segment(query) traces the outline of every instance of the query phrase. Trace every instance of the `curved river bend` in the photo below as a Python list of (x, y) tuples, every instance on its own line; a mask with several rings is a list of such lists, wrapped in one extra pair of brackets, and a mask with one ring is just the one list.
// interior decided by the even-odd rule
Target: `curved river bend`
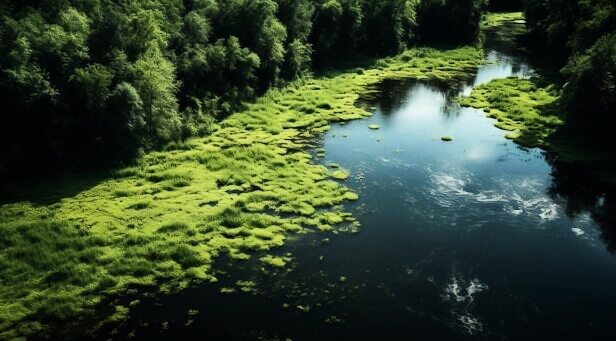
[[(132, 320), (121, 333), (133, 332), (136, 337), (201, 338), (223, 336), (235, 339), (273, 338), (286, 339), (502, 339), (610, 336), (612, 319), (616, 314), (616, 258), (606, 250), (600, 228), (589, 213), (581, 209), (575, 216), (568, 214), (567, 198), (554, 194), (555, 170), (541, 150), (525, 150), (505, 138), (482, 111), (457, 105), (454, 98), (469, 93), (472, 87), (496, 78), (532, 75), (532, 68), (521, 58), (489, 50), (488, 63), (480, 68), (474, 80), (454, 90), (423, 82), (383, 82), (372, 117), (335, 126), (320, 140), (326, 154), (323, 164), (336, 163), (352, 172), (347, 185), (360, 194), (360, 200), (348, 206), (362, 222), (361, 233), (329, 237), (316, 234), (285, 247), (280, 253), (291, 252), (297, 259), (292, 269), (272, 276), (253, 269), (255, 264), (233, 265), (228, 272), (250, 274), (264, 287), (259, 295), (236, 294), (222, 297), (214, 287), (196, 288), (139, 305)], [(441, 142), (442, 136), (453, 136), (453, 142)], [(368, 130), (369, 124), (379, 124), (380, 130)], [(600, 195), (596, 205), (604, 204)], [(230, 282), (238, 277), (229, 275)]]

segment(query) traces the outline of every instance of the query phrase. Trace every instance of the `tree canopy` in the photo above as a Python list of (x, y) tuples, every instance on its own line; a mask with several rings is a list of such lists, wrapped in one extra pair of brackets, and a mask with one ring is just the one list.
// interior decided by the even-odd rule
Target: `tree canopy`
[(536, 1), (526, 0), (525, 5), (525, 12), (532, 39), (553, 59), (561, 61), (559, 66), (564, 66), (561, 71), (564, 78), (563, 104), (568, 113), (579, 122), (583, 121), (594, 126), (594, 129), (601, 130), (611, 127), (610, 123), (616, 108), (616, 3), (612, 0), (554, 0)]
[[(121, 0), (5, 0), (0, 3), (0, 99), (3, 105), (0, 133), (0, 175), (42, 168), (49, 169), (67, 162), (84, 165), (114, 164), (132, 159), (140, 151), (189, 136), (208, 133), (212, 121), (237, 110), (242, 103), (273, 86), (279, 86), (316, 68), (328, 67), (358, 56), (380, 56), (399, 52), (411, 44), (439, 40), (463, 43), (476, 39), (484, 0), (444, 1), (424, 0)], [(432, 30), (441, 25), (444, 19), (456, 27), (433, 35)]]

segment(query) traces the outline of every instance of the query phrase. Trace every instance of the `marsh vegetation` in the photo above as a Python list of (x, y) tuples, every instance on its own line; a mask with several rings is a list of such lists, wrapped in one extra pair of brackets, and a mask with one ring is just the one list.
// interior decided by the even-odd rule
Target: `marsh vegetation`
[[(357, 335), (372, 335), (361, 327), (364, 316), (343, 307), (373, 305), (394, 338), (401, 331), (403, 314), (426, 335), (448, 337), (537, 335), (534, 323), (525, 330), (514, 324), (499, 327), (488, 315), (510, 316), (510, 311), (480, 307), (473, 296), (488, 289), (521, 297), (531, 303), (519, 307), (524, 319), (533, 314), (531, 308), (560, 311), (565, 318), (546, 321), (559, 326), (571, 317), (566, 306), (544, 304), (524, 288), (509, 287), (487, 272), (448, 265), (448, 256), (472, 269), (479, 259), (438, 252), (462, 252), (468, 246), (503, 244), (479, 234), (507, 220), (513, 223), (498, 232), (515, 240), (564, 240), (560, 230), (573, 231), (560, 246), (565, 250), (580, 249), (578, 266), (594, 265), (604, 270), (603, 283), (616, 283), (609, 253), (593, 254), (598, 239), (613, 249), (615, 162), (607, 157), (614, 146), (603, 134), (614, 108), (614, 5), (606, 1), (575, 1), (571, 8), (558, 1), (534, 2), (463, 0), (216, 1), (212, 0), (84, 1), (0, 1), (0, 99), (4, 104), (0, 138), (0, 338), (151, 337), (192, 337), (203, 332), (214, 337), (261, 338), (318, 338), (344, 335), (352, 327)], [(553, 53), (561, 57), (562, 74), (544, 65), (537, 43), (556, 49), (563, 40), (567, 48)], [(434, 248), (409, 254), (399, 241), (416, 239)], [(520, 238), (520, 225), (541, 227), (554, 234)], [(607, 325), (598, 316), (594, 314), (596, 329), (584, 325), (579, 335), (599, 335)], [(526, 279), (523, 266), (529, 259), (519, 254), (520, 260), (502, 264), (519, 270), (516, 278)], [(541, 271), (558, 263), (544, 261), (532, 269)], [(486, 14), (485, 10), (525, 10), (525, 12)], [(157, 310), (158, 299), (171, 308), (167, 313)], [(554, 35), (541, 36), (545, 24)], [(489, 245), (483, 257), (497, 254)], [(596, 181), (570, 180), (579, 175)], [(581, 13), (570, 26), (571, 13)], [(284, 323), (266, 326), (273, 318)], [(453, 234), (464, 243), (446, 239)], [(594, 297), (579, 305), (593, 305)]]

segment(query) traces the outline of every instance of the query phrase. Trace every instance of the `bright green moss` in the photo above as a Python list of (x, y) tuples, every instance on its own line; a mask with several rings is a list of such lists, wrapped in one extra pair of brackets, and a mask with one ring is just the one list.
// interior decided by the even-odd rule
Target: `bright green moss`
[(344, 170), (337, 170), (331, 173), (331, 177), (338, 180), (344, 180), (348, 179), (350, 175), (349, 172), (348, 172)]
[(460, 99), (460, 104), (480, 109), (484, 109), (489, 117), (496, 119), (495, 125), (499, 128), (511, 132), (505, 136), (526, 147), (549, 147), (549, 138), (563, 122), (560, 114), (556, 109), (555, 105), (559, 94), (553, 85), (542, 87), (537, 84), (536, 80), (512, 77), (504, 79), (497, 79), (473, 89), (471, 95)]
[[(174, 150), (150, 153), (140, 158), (135, 166), (118, 171), (113, 177), (65, 197), (53, 204), (43, 205), (30, 202), (17, 202), (0, 206), (0, 339), (33, 336), (47, 331), (57, 319), (73, 319), (79, 315), (91, 318), (94, 312), (109, 311), (100, 306), (108, 295), (124, 295), (129, 287), (146, 286), (164, 293), (184, 288), (194, 283), (215, 282), (213, 262), (224, 254), (239, 261), (250, 258), (249, 252), (265, 252), (283, 245), (290, 234), (313, 230), (330, 231), (340, 229), (355, 233), (360, 225), (351, 215), (336, 208), (345, 201), (358, 199), (357, 195), (331, 179), (327, 167), (314, 165), (307, 150), (308, 142), (329, 129), (330, 123), (368, 117), (370, 113), (356, 104), (360, 96), (385, 79), (432, 79), (455, 83), (476, 69), (482, 61), (482, 51), (467, 47), (444, 51), (425, 48), (409, 50), (396, 57), (384, 59), (377, 63), (379, 68), (368, 68), (358, 72), (337, 72), (315, 79), (302, 79), (283, 89), (273, 89), (254, 103), (247, 104), (246, 110), (232, 115), (215, 127), (210, 137), (191, 139)], [(108, 322), (126, 318), (127, 308), (118, 306)], [(288, 260), (260, 255), (262, 261), (277, 267)], [(238, 282), (237, 287), (244, 292), (255, 292), (255, 283)], [(337, 179), (348, 179), (348, 171), (337, 170), (330, 175)], [(75, 179), (55, 187), (71, 186)]]
[(350, 192), (346, 192), (344, 195), (346, 200), (355, 201), (359, 199), (359, 197), (356, 193)]
[(482, 29), (498, 29), (509, 23), (517, 23), (523, 25), (525, 24), (524, 14), (521, 12), (504, 12), (502, 13), (489, 13), (483, 17), (481, 24)]
[(593, 170), (595, 176), (602, 181), (613, 184), (615, 183), (613, 175), (616, 167), (610, 158), (612, 151), (604, 149), (600, 146), (589, 144), (587, 140), (582, 141), (583, 137), (572, 124), (565, 126), (562, 114), (558, 109), (557, 102), (560, 94), (554, 85), (543, 86), (538, 79), (507, 78), (493, 81), (487, 84), (475, 88), (469, 98), (461, 98), (460, 102), (464, 105), (482, 109), (486, 112), (488, 116), (496, 119), (495, 125), (499, 128), (510, 131), (504, 136), (526, 147), (540, 147), (558, 156), (559, 161), (582, 164)]
[(288, 257), (277, 257), (269, 255), (259, 258), (262, 262), (271, 266), (280, 268), (285, 267), (285, 266), (291, 259)]

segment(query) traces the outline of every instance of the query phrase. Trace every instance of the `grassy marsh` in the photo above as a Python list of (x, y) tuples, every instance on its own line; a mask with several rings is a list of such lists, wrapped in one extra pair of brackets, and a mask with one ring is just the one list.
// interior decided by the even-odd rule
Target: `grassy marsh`
[(490, 40), (494, 46), (499, 49), (514, 52), (524, 51), (524, 44), (520, 44), (519, 41), (527, 32), (524, 15), (522, 12), (513, 12), (511, 13), (491, 13), (484, 15), (481, 24), (481, 28), (486, 38)]
[(484, 110), (488, 116), (497, 120), (494, 126), (510, 132), (505, 136), (526, 147), (537, 147), (550, 148), (549, 138), (564, 122), (561, 115), (556, 106), (559, 93), (555, 86), (551, 85), (545, 87), (538, 84), (536, 79), (526, 79), (515, 77), (498, 79), (474, 88), (470, 96), (460, 98), (459, 101), (462, 105)]
[[(255, 256), (268, 266), (283, 267), (292, 259), (272, 256), (269, 251), (282, 246), (290, 235), (321, 231), (336, 231), (338, 226), (350, 225), (353, 232), (359, 224), (352, 215), (343, 211), (340, 204), (348, 200), (358, 200), (359, 196), (331, 178), (340, 179), (349, 177), (348, 172), (317, 165), (306, 150), (313, 138), (328, 130), (331, 122), (342, 122), (369, 116), (369, 112), (355, 104), (361, 95), (369, 93), (375, 84), (385, 79), (434, 79), (451, 83), (467, 76), (481, 64), (483, 55), (480, 49), (467, 47), (445, 51), (423, 48), (409, 50), (395, 57), (379, 60), (371, 68), (341, 72), (332, 72), (318, 78), (303, 79), (283, 89), (272, 90), (245, 109), (221, 122), (209, 137), (188, 140), (182, 148), (150, 153), (140, 158), (134, 166), (117, 171), (115, 176), (49, 204), (32, 201), (11, 202), (0, 207), (0, 337), (6, 339), (45, 335), (57, 322), (78, 324), (111, 310), (100, 322), (123, 320), (131, 308), (109, 301), (108, 297), (122, 296), (136, 287), (163, 293), (179, 290), (193, 284), (218, 281), (213, 272), (214, 260), (225, 255), (239, 262)], [(243, 292), (254, 292), (254, 284), (247, 282), (238, 282)]]
[(481, 27), (483, 30), (496, 29), (502, 29), (503, 31), (510, 28), (508, 25), (514, 26), (518, 27), (517, 31), (521, 30), (525, 30), (525, 20), (523, 12), (494, 12), (483, 16), (481, 23)]
[(560, 110), (558, 104), (560, 92), (554, 84), (547, 84), (538, 78), (527, 79), (513, 77), (504, 79), (498, 79), (474, 88), (470, 96), (458, 99), (462, 105), (484, 110), (489, 117), (496, 119), (495, 126), (509, 132), (504, 136), (525, 147), (531, 148), (538, 147), (550, 152), (552, 160), (580, 165), (589, 170), (599, 181), (612, 185), (616, 184), (616, 179), (613, 174), (616, 164), (610, 156), (612, 151), (600, 138), (587, 136), (570, 121), (565, 116)]

